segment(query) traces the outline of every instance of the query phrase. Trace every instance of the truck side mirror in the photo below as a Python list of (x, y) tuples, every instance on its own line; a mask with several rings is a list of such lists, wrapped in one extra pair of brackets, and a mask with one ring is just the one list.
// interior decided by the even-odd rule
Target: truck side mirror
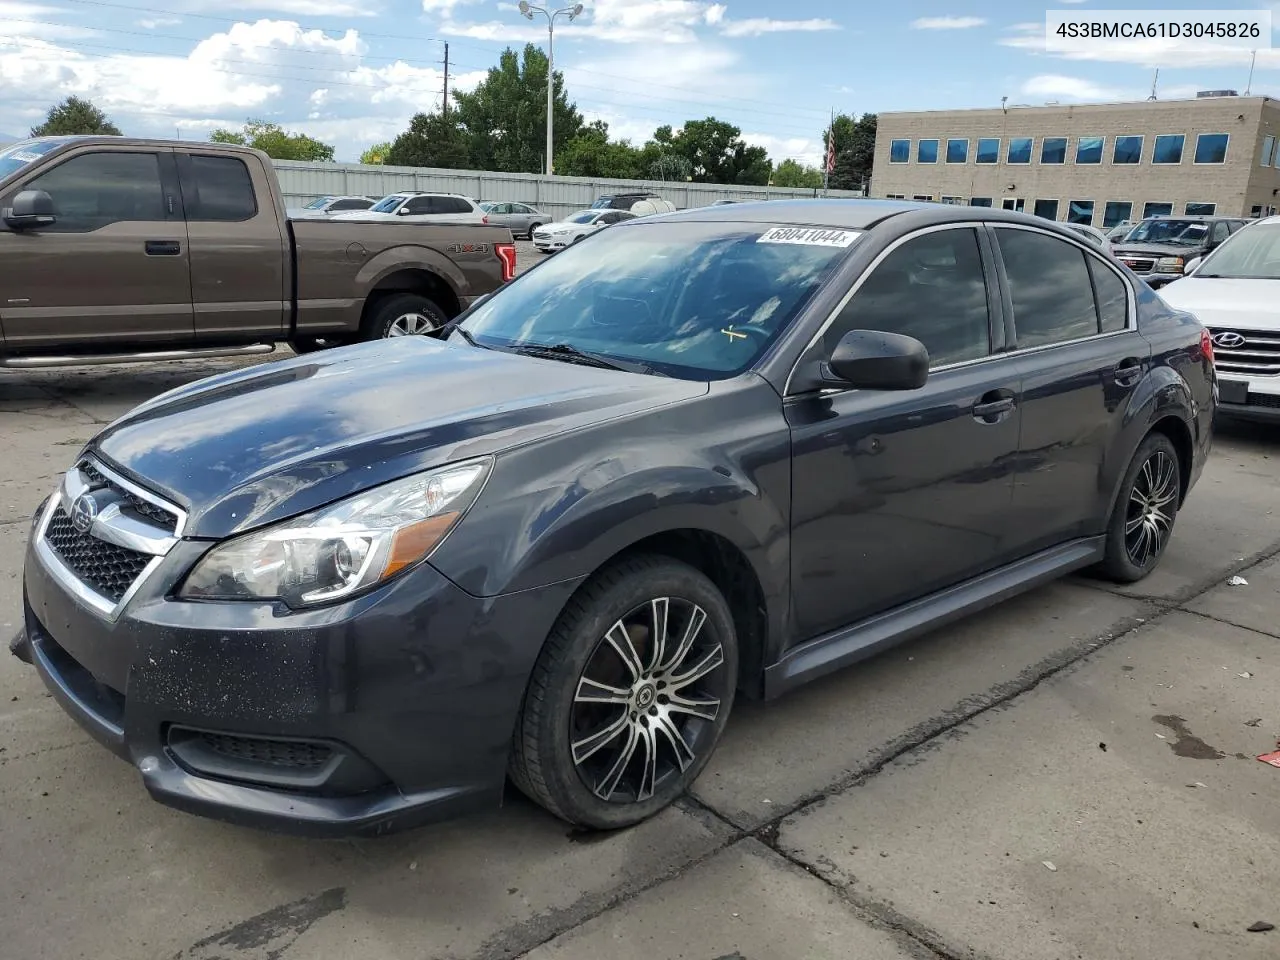
[(55, 208), (52, 198), (47, 192), (40, 190), (23, 190), (15, 196), (11, 207), (4, 209), (1, 215), (10, 228), (17, 230), (53, 225), (56, 221)]

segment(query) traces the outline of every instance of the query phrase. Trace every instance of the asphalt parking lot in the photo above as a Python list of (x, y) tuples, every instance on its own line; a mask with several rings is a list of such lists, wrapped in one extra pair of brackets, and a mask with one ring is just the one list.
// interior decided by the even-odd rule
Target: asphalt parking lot
[[(1226, 424), (1159, 571), (1142, 584), (1119, 590), (1083, 576), (1042, 589), (768, 704), (739, 702), (723, 744), (691, 796), (646, 825), (616, 835), (580, 835), (516, 796), (488, 815), (377, 840), (319, 842), (280, 837), (193, 818), (152, 803), (132, 769), (95, 744), (54, 705), (31, 669), (5, 655), (0, 668), (0, 956), (108, 960), (438, 960), (453, 958), (770, 960), (774, 958), (999, 958), (1003, 960), (1258, 958), (1280, 955), (1280, 931), (1247, 932), (1255, 922), (1280, 923), (1280, 770), (1258, 762), (1280, 735), (1280, 559), (1276, 482), (1280, 430)], [(83, 443), (106, 422), (155, 393), (236, 364), (195, 362), (0, 374), (0, 630), (16, 630), (20, 610), (22, 555), (30, 514)]]

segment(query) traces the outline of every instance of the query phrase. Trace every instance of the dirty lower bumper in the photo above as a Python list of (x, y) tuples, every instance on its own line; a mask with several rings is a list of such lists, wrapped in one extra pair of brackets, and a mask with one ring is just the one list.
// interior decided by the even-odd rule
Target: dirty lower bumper
[(24, 632), (10, 645), (16, 655), (33, 663), (60, 706), (97, 740), (137, 768), (151, 797), (174, 808), (238, 824), (319, 837), (388, 833), (500, 803), (505, 781), (506, 755), (524, 687), (541, 642), (571, 589), (567, 584), (500, 598), (471, 598), (426, 563), (379, 591), (339, 606), (296, 613), (272, 604), (190, 603), (170, 600), (163, 569), (186, 569), (183, 557), (171, 557), (116, 621), (109, 623), (69, 594), (29, 549), (24, 574)]

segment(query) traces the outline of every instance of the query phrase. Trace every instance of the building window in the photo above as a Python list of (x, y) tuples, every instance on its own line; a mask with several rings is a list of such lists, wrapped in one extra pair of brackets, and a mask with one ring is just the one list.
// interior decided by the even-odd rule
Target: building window
[(1175, 135), (1161, 135), (1156, 137), (1153, 152), (1152, 163), (1157, 165), (1174, 164), (1181, 164), (1185, 137), (1179, 133)]
[(938, 162), (939, 140), (935, 139), (920, 139), (917, 145), (917, 163), (928, 164), (934, 164)]
[(1168, 216), (1172, 214), (1173, 210), (1173, 203), (1149, 202), (1143, 206), (1143, 219), (1156, 216)]
[(1005, 197), (1002, 201), (1002, 209), (1007, 211), (1018, 212), (1025, 212), (1025, 203), (1024, 198)]
[(1033, 149), (1033, 138), (1027, 137), (1010, 138), (1008, 149), (1007, 160), (1008, 164), (1031, 164)]
[(891, 141), (889, 162), (905, 164), (909, 162), (910, 147), (910, 139), (896, 139)]
[(900, 194), (895, 194), (891, 193), (886, 195), (886, 199), (899, 200), (904, 200), (906, 195)]
[(1091, 225), (1093, 220), (1095, 202), (1091, 200), (1074, 200), (1069, 203), (1067, 222), (1071, 223)]
[(1260, 218), (1262, 213), (1262, 209), (1261, 205), (1252, 205), (1250, 212), (1250, 217), (1256, 219)]
[(988, 197), (972, 197), (969, 206), (980, 207), (986, 207), (988, 208), (992, 206), (992, 198)]
[(1055, 199), (1037, 199), (1034, 203), (1033, 211), (1035, 216), (1050, 220), (1056, 221), (1058, 213), (1059, 200)]
[(940, 200), (943, 204), (954, 205), (964, 205), (963, 197), (953, 196), (943, 195)]
[(1077, 142), (1076, 157), (1076, 164), (1092, 165), (1101, 164), (1105, 137), (1080, 137)]
[(977, 140), (976, 159), (976, 163), (981, 164), (996, 164), (998, 161), (1000, 142), (1000, 138), (981, 138)]
[(1264, 139), (1259, 161), (1260, 166), (1271, 166), (1272, 162), (1276, 139), (1274, 136), (1267, 136)]
[(1133, 203), (1126, 201), (1107, 201), (1104, 208), (1103, 229), (1109, 229), (1131, 218)]
[(1197, 138), (1196, 148), (1193, 163), (1198, 164), (1221, 164), (1225, 162), (1229, 135), (1225, 134), (1200, 134)]
[(1185, 205), (1184, 214), (1188, 216), (1213, 216), (1216, 211), (1216, 203), (1206, 202), (1192, 202), (1188, 201)]
[(1041, 164), (1058, 165), (1065, 164), (1065, 160), (1068, 142), (1066, 137), (1047, 137), (1042, 141)]
[(932, 201), (932, 195), (913, 195), (913, 201), (920, 202), (928, 202)]
[(1140, 135), (1127, 135), (1115, 137), (1113, 152), (1113, 164), (1123, 165), (1140, 164), (1144, 142), (1144, 137)]
[(966, 139), (950, 139), (947, 141), (946, 158), (946, 163), (953, 164), (963, 164), (967, 162), (968, 148), (970, 142)]

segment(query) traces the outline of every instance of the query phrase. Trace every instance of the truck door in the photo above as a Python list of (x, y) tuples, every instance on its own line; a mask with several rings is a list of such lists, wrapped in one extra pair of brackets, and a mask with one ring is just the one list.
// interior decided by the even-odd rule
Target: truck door
[(8, 207), (16, 194), (24, 190), (45, 190), (53, 200), (56, 220), (51, 226), (13, 230), (0, 221), (0, 319), (8, 351), (57, 347), (73, 353), (89, 348), (121, 349), (134, 343), (190, 344), (194, 332), (187, 239), (172, 154), (166, 147), (94, 146), (58, 157), (5, 190), (0, 207)]
[(290, 239), (284, 231), (282, 212), (277, 209), (268, 170), (253, 156), (201, 149), (175, 151), (182, 188), (190, 250), (195, 335), (198, 342), (241, 341), (284, 334), (290, 300), (286, 254)]

